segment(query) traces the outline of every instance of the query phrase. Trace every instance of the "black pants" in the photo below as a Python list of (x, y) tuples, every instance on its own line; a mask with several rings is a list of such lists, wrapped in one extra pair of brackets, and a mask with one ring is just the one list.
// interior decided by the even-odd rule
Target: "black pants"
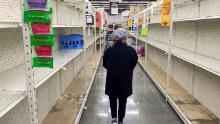
[[(126, 111), (127, 97), (121, 98), (113, 97), (111, 96), (109, 97), (110, 101), (110, 105), (112, 118), (117, 118), (118, 116), (119, 121), (123, 121), (123, 120), (125, 116)], [(119, 107), (118, 109), (118, 104), (116, 103), (119, 103)]]

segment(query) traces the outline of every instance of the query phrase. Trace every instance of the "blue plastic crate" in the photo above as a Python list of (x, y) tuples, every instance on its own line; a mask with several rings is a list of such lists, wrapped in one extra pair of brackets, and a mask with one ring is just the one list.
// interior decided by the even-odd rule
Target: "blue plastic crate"
[(60, 50), (61, 49), (82, 49), (84, 47), (84, 43), (83, 36), (79, 34), (72, 34), (70, 35), (66, 35), (60, 36), (59, 41)]

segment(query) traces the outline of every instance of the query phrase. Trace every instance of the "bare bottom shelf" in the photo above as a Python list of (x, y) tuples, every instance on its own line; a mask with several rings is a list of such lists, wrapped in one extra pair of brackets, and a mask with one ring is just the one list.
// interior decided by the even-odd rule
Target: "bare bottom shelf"
[(10, 110), (10, 108), (21, 102), (26, 96), (25, 92), (19, 91), (1, 91), (0, 94), (0, 112), (1, 110), (0, 117), (1, 117)]
[[(3, 72), (0, 73), (0, 116), (1, 118), (12, 109), (26, 97), (26, 87), (25, 65), (21, 64), (23, 65), (18, 66), (7, 71)], [(34, 69), (35, 76), (34, 80), (36, 84), (36, 88), (43, 84), (44, 82), (58, 71), (65, 65), (72, 60), (82, 52), (82, 50), (59, 50), (54, 53), (54, 60), (56, 60), (54, 63), (54, 69), (38, 68)]]
[[(168, 95), (169, 95), (171, 101), (173, 101), (175, 105), (176, 104), (178, 108), (187, 118), (192, 124), (220, 124), (220, 120), (211, 112), (204, 106), (191, 95), (178, 84), (175, 80), (171, 79), (169, 91)], [(165, 90), (166, 88), (166, 73), (165, 73), (152, 62), (149, 60), (146, 61), (146, 64), (143, 57), (142, 57), (138, 59), (140, 60), (139, 61), (144, 68), (149, 71), (154, 79), (155, 80), (160, 84), (158, 84), (162, 89), (162, 90), (166, 92)]]
[(87, 87), (89, 86), (89, 82), (92, 80), (93, 76), (95, 73), (96, 65), (98, 62), (96, 64), (96, 59), (97, 57), (97, 61), (100, 57), (100, 55), (98, 52), (97, 55), (95, 55), (91, 56), (89, 60), (87, 62), (87, 84), (85, 84), (83, 69), (78, 73), (76, 77), (68, 87), (65, 91), (64, 93), (59, 99), (56, 104), (52, 109), (45, 119), (42, 124), (72, 124), (75, 122), (79, 112), (85, 96), (84, 94), (85, 92), (85, 87)]

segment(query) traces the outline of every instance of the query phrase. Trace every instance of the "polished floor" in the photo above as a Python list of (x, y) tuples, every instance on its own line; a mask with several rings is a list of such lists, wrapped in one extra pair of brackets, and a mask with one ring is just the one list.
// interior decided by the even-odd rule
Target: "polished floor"
[[(138, 65), (135, 70), (134, 77), (134, 95), (130, 96), (128, 100), (126, 118), (125, 116), (124, 124), (183, 124), (183, 123), (170, 106), (165, 100), (164, 98), (153, 84), (151, 80), (143, 72)], [(87, 108), (84, 111), (81, 119), (80, 124), (111, 124), (111, 118), (108, 98), (104, 93), (105, 82), (106, 72), (105, 70), (101, 65), (98, 71), (96, 78), (87, 102), (86, 105)]]

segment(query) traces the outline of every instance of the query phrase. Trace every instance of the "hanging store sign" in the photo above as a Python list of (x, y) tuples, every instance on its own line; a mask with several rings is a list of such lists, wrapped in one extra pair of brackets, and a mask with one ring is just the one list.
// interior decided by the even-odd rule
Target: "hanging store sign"
[(118, 6), (117, 2), (111, 2), (110, 7), (111, 5), (111, 14), (113, 15), (117, 15), (119, 13), (118, 10)]
[(128, 18), (128, 26), (129, 28), (132, 27), (132, 19), (130, 18)]
[(163, 3), (161, 9), (161, 25), (167, 27), (165, 26), (170, 26), (171, 14), (171, 0), (163, 0)]
[(144, 20), (141, 16), (139, 19), (138, 17), (138, 25), (143, 25), (144, 24)]

